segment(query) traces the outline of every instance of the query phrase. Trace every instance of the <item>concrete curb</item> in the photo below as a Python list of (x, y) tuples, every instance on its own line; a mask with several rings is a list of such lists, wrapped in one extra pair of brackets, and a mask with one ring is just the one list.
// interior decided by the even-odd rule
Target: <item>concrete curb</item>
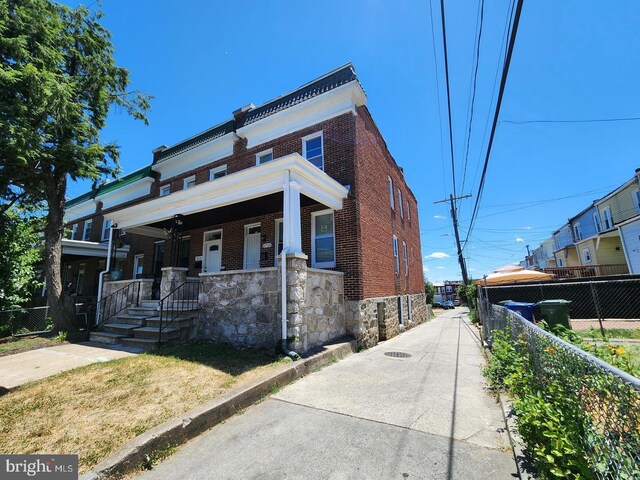
[(120, 476), (132, 471), (146, 460), (146, 456), (156, 451), (180, 445), (200, 434), (268, 395), (274, 388), (281, 387), (319, 368), (327, 365), (336, 359), (341, 359), (357, 351), (356, 340), (348, 340), (325, 346), (322, 351), (300, 361), (285, 365), (263, 377), (241, 387), (232, 390), (194, 409), (179, 417), (174, 418), (145, 432), (129, 442), (100, 463), (91, 471), (81, 476), (81, 480), (98, 480)]
[(515, 419), (515, 414), (512, 407), (512, 401), (504, 392), (498, 393), (498, 397), (501, 407), (513, 453), (518, 473), (519, 480), (536, 480), (537, 477), (531, 471), (532, 468), (529, 462), (529, 457), (524, 453), (522, 440), (517, 430)]

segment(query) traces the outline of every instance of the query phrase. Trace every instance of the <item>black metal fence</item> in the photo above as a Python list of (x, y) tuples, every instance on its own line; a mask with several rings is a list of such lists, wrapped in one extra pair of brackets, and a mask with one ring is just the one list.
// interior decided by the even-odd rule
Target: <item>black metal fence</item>
[(640, 320), (640, 278), (628, 278), (619, 280), (614, 279), (571, 282), (560, 282), (481, 287), (490, 303), (496, 304), (501, 301), (510, 300), (521, 302), (537, 302), (550, 299), (563, 299), (571, 301), (570, 310), (570, 318), (575, 319), (600, 319), (604, 320), (621, 319), (635, 319)]
[(640, 380), (618, 369), (541, 329), (514, 312), (486, 301), (480, 301), (479, 308), (485, 341), (491, 345), (495, 330), (509, 330), (513, 344), (527, 352), (535, 383), (542, 387), (552, 382), (563, 385), (567, 394), (577, 397), (580, 407), (580, 421), (583, 427), (582, 446), (589, 462), (593, 478), (602, 479), (640, 479)]
[(164, 341), (169, 339), (167, 334), (168, 330), (178, 325), (180, 320), (188, 320), (191, 325), (190, 316), (192, 312), (199, 309), (198, 297), (202, 287), (200, 280), (192, 281), (188, 280), (177, 287), (160, 300), (159, 307), (159, 318), (160, 322), (158, 336), (158, 346)]

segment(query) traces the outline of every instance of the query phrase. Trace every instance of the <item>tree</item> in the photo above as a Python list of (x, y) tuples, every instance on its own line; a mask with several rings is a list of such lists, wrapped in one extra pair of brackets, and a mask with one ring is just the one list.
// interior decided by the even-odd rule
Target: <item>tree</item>
[(426, 278), (424, 279), (425, 289), (426, 303), (429, 304), (433, 304), (433, 303), (435, 296), (435, 288), (431, 282), (429, 282)]
[(119, 106), (135, 118), (147, 122), (146, 118), (150, 97), (138, 91), (128, 91), (129, 71), (116, 65), (110, 33), (100, 24), (102, 13), (89, 11), (85, 6), (73, 8), (46, 0), (0, 0), (0, 162), (0, 193), (2, 197), (0, 212), (16, 203), (27, 204), (43, 203), (46, 214), (44, 233), (44, 256), (47, 297), (56, 330), (73, 330), (73, 321), (63, 307), (60, 268), (67, 180), (88, 179), (97, 181), (101, 176), (118, 174), (118, 148), (114, 143), (102, 143), (99, 132), (105, 125), (110, 106)]

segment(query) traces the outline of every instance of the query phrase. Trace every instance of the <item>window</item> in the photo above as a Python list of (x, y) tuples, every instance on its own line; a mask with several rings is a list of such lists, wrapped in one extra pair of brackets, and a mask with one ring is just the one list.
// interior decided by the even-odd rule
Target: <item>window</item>
[(604, 230), (608, 230), (612, 228), (613, 228), (613, 221), (610, 207), (606, 207), (603, 211), (603, 216)]
[(190, 236), (181, 237), (178, 255), (178, 267), (189, 267), (190, 247)]
[(393, 182), (390, 176), (388, 176), (388, 182), (389, 194), (390, 206), (392, 210), (395, 210), (395, 205), (393, 187)]
[(266, 163), (267, 163), (273, 160), (273, 153), (272, 149), (270, 149), (257, 154), (256, 155), (256, 165), (260, 165)]
[(303, 157), (320, 169), (323, 170), (323, 134), (321, 132), (304, 137), (302, 138), (303, 148)]
[(640, 189), (635, 189), (632, 193), (633, 202), (635, 206), (637, 213), (639, 213), (640, 215)]
[(399, 259), (398, 244), (398, 240), (397, 238), (394, 234), (392, 238), (393, 249), (394, 261), (395, 269), (395, 273), (399, 275)]
[(397, 191), (398, 195), (398, 202), (400, 214), (400, 216), (403, 220), (404, 219), (404, 215), (403, 202), (402, 193), (398, 187)]
[(563, 267), (564, 266), (564, 262), (562, 258), (558, 258), (558, 265), (559, 267)]
[(183, 189), (186, 189), (194, 187), (196, 184), (195, 175), (192, 175), (192, 176), (185, 178), (183, 182)]
[(405, 242), (403, 240), (403, 254), (404, 260), (405, 276), (407, 276), (408, 278), (409, 270), (408, 261), (407, 246)]
[(111, 225), (112, 227), (112, 220), (105, 220), (103, 226), (103, 228), (101, 240), (103, 241), (107, 241), (109, 240)]
[(70, 239), (75, 240), (77, 235), (78, 225), (79, 224), (74, 224), (73, 226), (72, 224), (71, 236), (70, 234)]
[(283, 220), (278, 218), (275, 222), (275, 265), (277, 266), (279, 265), (279, 261), (278, 257), (281, 253), (283, 248)]
[(597, 212), (593, 213), (593, 218), (596, 231), (596, 233), (600, 233), (602, 229), (601, 227), (600, 218)]
[(160, 277), (162, 274), (162, 269), (164, 265), (164, 248), (165, 246), (164, 241), (154, 243), (153, 269), (154, 277)]
[(214, 168), (210, 170), (209, 178), (210, 182), (216, 179), (221, 178), (227, 175), (227, 166), (226, 164)]
[(83, 235), (82, 239), (86, 241), (89, 241), (91, 237), (92, 224), (92, 220), (86, 220), (84, 226)]
[(575, 241), (580, 241), (582, 238), (581, 234), (580, 223), (576, 223), (573, 228), (574, 228), (574, 231)]
[(160, 188), (160, 197), (166, 196), (170, 195), (171, 191), (171, 186), (169, 185), (167, 185)]
[(312, 267), (324, 267), (326, 268), (335, 267), (335, 242), (334, 219), (334, 215), (333, 211), (324, 211), (312, 213)]
[(85, 263), (80, 263), (79, 265), (79, 269), (77, 277), (76, 288), (75, 290), (78, 296), (83, 294), (84, 281), (85, 271)]
[(407, 217), (409, 222), (411, 222), (411, 215), (410, 204), (408, 200), (407, 201), (406, 205), (407, 207)]
[(143, 264), (144, 256), (143, 254), (139, 254), (134, 256), (134, 266), (133, 277), (137, 279), (137, 278), (141, 278), (141, 277), (143, 273)]
[(583, 261), (586, 263), (590, 263), (592, 259), (591, 260), (590, 249), (588, 248), (586, 248), (582, 250), (583, 257)]

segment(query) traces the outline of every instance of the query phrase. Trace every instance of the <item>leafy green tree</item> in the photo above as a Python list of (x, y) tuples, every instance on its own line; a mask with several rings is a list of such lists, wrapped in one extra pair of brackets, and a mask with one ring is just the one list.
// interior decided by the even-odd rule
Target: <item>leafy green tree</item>
[(16, 308), (23, 305), (28, 300), (39, 285), (37, 278), (37, 269), (41, 261), (40, 239), (38, 232), (41, 226), (40, 219), (18, 212), (13, 208), (0, 214), (0, 256), (1, 260), (0, 265), (0, 310)]
[(425, 278), (424, 281), (425, 287), (426, 303), (429, 304), (433, 304), (433, 303), (435, 296), (435, 289), (434, 285)]
[(53, 317), (55, 330), (73, 330), (73, 319), (63, 306), (61, 278), (61, 242), (64, 231), (65, 196), (68, 180), (89, 179), (97, 181), (101, 176), (118, 174), (118, 147), (114, 144), (101, 141), (100, 134), (111, 106), (119, 106), (135, 118), (147, 122), (146, 118), (150, 97), (138, 91), (128, 91), (129, 71), (115, 64), (111, 35), (100, 23), (102, 13), (89, 11), (85, 6), (73, 8), (46, 0), (0, 0), (0, 197), (0, 210), (6, 210), (15, 203), (30, 204), (41, 202), (46, 213), (44, 232), (44, 252), (47, 299)]

